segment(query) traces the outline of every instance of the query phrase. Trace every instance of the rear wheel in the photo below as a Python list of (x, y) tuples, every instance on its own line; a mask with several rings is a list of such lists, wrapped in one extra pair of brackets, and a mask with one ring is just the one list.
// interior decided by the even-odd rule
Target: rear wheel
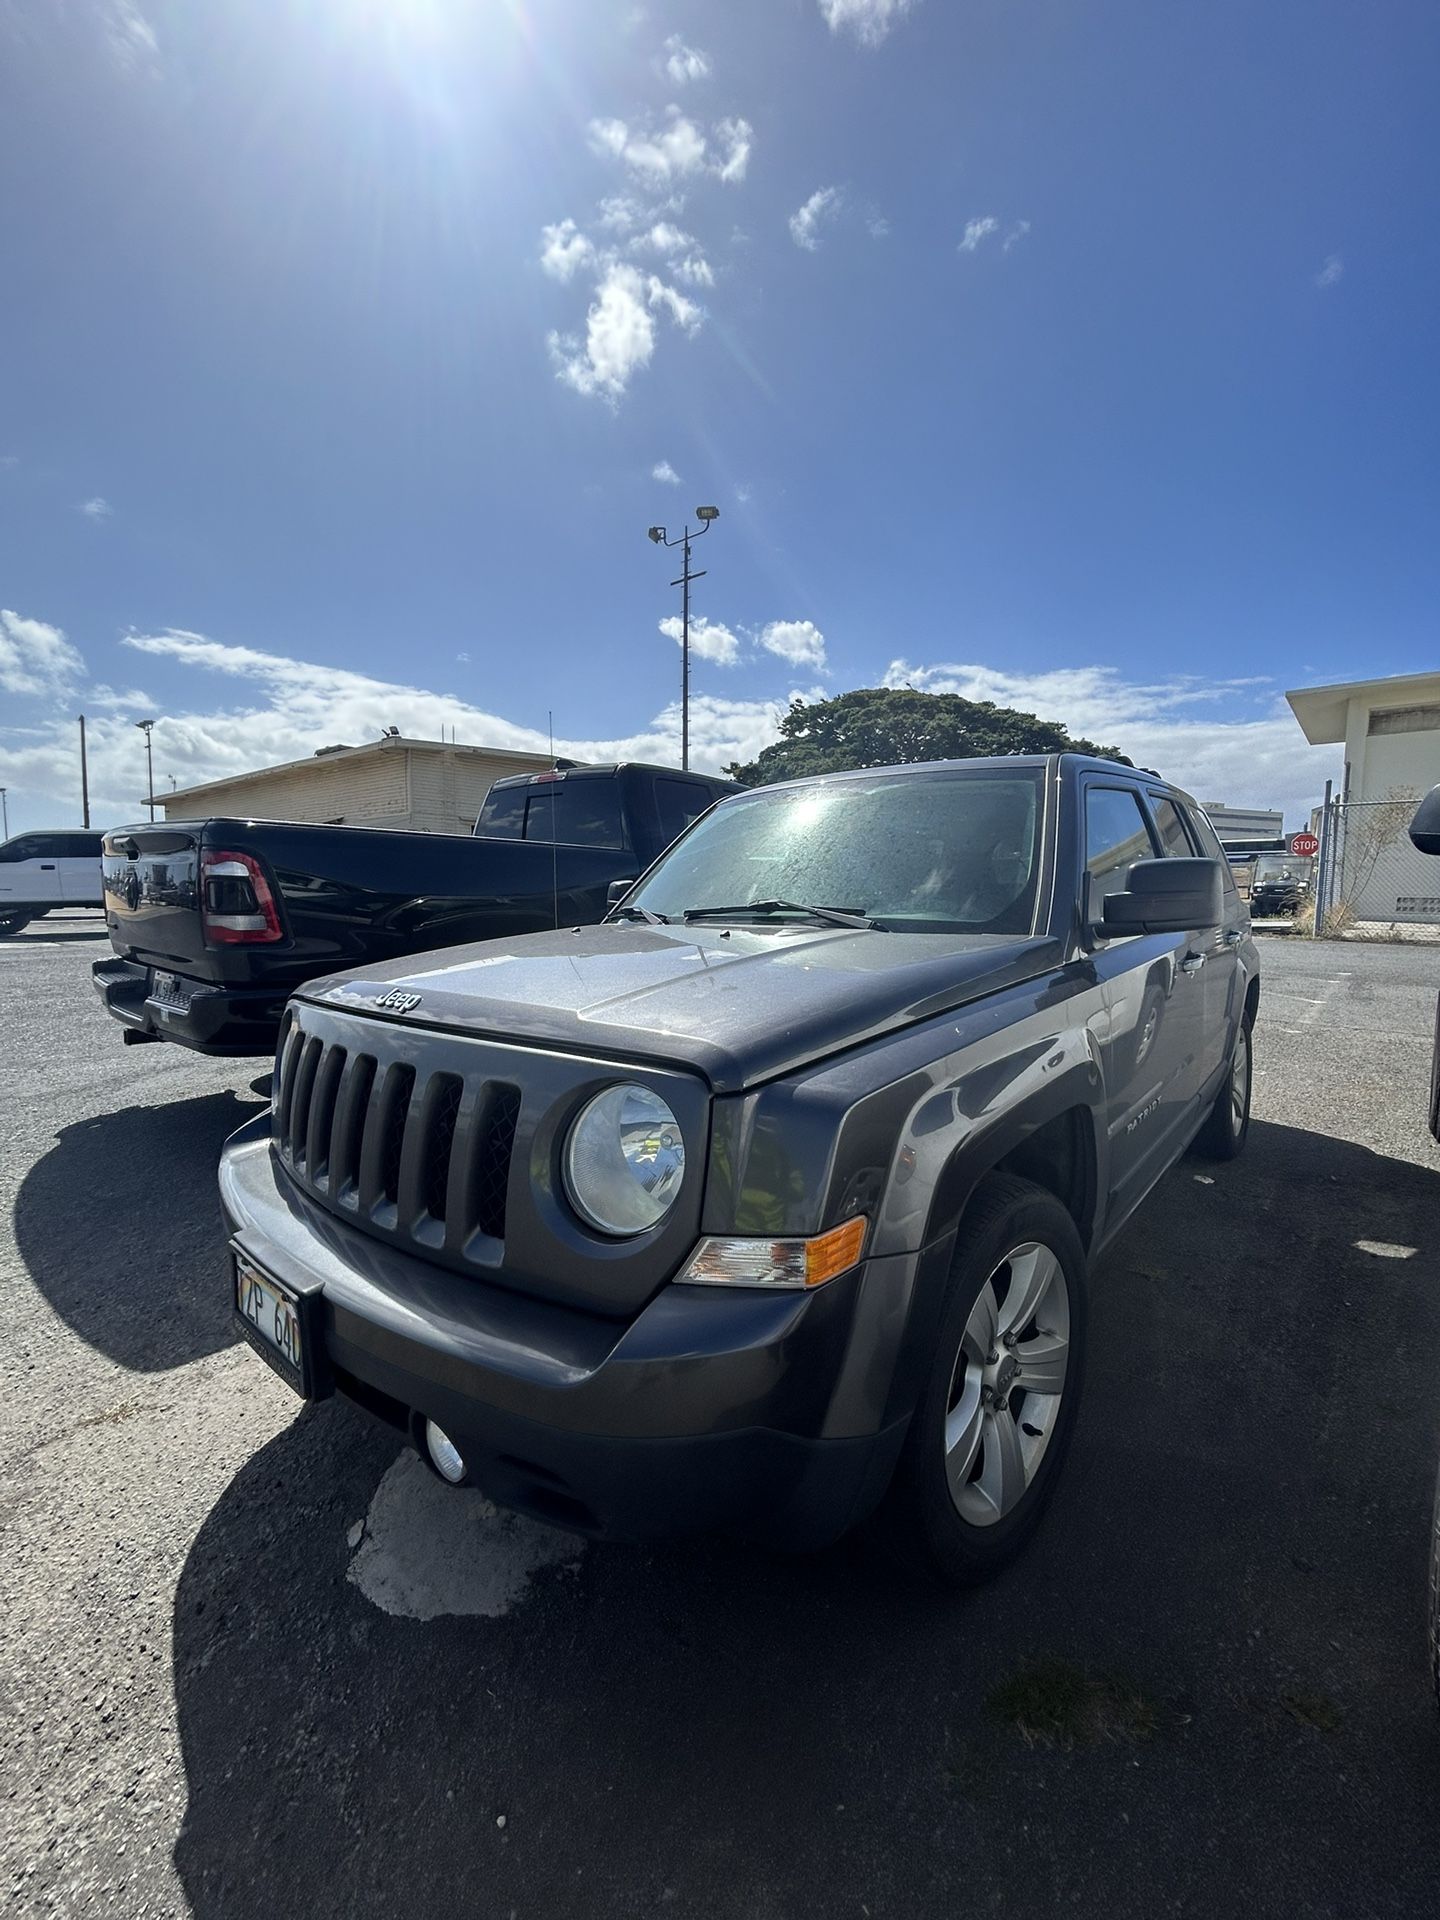
[(1242, 1016), (1227, 1073), (1208, 1117), (1195, 1140), (1196, 1149), (1205, 1157), (1221, 1161), (1236, 1158), (1245, 1146), (1249, 1126), (1253, 1077), (1253, 1049), (1251, 1022)]
[(963, 1218), (935, 1353), (877, 1526), (898, 1557), (958, 1586), (982, 1580), (1010, 1561), (1033, 1532), (1053, 1489), (1068, 1446), (1081, 1388), (1086, 1318), (1085, 1255), (1072, 1217), (1054, 1196), (1028, 1182), (997, 1174), (984, 1181)]
[(4, 938), (20, 931), (29, 923), (32, 916), (27, 913), (0, 913), (0, 938)]

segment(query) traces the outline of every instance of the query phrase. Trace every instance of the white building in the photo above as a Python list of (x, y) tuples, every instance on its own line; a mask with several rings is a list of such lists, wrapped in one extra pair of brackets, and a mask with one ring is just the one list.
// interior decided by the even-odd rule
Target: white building
[(1385, 922), (1440, 920), (1440, 862), (1411, 848), (1406, 830), (1415, 804), (1430, 787), (1440, 783), (1440, 671), (1294, 690), (1285, 696), (1311, 744), (1343, 744), (1342, 816), (1334, 898), (1346, 904), (1359, 920)]
[(326, 748), (311, 757), (155, 796), (170, 820), (218, 816), (277, 819), (417, 831), (468, 834), (492, 783), (501, 777), (547, 769), (554, 763), (549, 755), (407, 738), (396, 734), (362, 746)]

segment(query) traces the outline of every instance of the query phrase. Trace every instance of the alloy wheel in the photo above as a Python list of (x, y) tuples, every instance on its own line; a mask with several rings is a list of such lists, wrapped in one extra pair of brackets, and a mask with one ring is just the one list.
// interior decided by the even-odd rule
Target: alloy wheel
[(994, 1268), (978, 1296), (967, 1321), (950, 1386), (944, 1432), (946, 1475), (952, 1501), (963, 1520), (978, 1527), (991, 1526), (1012, 1512), (1035, 1479), (1059, 1418), (1069, 1359), (1070, 1301), (1064, 1270), (1054, 1250), (1040, 1242), (1028, 1241), (1012, 1249)]

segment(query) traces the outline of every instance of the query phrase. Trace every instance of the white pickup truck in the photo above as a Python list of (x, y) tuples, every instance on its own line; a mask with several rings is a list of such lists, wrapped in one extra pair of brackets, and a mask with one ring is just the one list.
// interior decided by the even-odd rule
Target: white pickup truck
[(21, 931), (31, 920), (59, 907), (103, 907), (101, 855), (103, 835), (99, 831), (79, 830), (28, 832), (0, 843), (0, 939)]

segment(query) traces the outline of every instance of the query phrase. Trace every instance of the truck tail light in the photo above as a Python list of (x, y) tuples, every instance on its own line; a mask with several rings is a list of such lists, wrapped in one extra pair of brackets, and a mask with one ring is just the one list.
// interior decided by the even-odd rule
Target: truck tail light
[(687, 1284), (811, 1290), (847, 1272), (860, 1262), (866, 1240), (868, 1221), (861, 1215), (821, 1235), (808, 1238), (780, 1239), (714, 1237), (703, 1240), (677, 1279)]
[(204, 935), (209, 944), (255, 944), (278, 941), (284, 936), (273, 892), (259, 863), (247, 853), (204, 849), (201, 856), (201, 910)]

